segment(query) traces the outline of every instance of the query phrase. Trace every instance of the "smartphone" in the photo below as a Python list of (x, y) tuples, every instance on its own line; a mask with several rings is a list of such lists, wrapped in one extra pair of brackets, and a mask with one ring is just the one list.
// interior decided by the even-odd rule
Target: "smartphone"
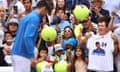
[(14, 12), (16, 14), (18, 14), (18, 7), (17, 6), (13, 6)]

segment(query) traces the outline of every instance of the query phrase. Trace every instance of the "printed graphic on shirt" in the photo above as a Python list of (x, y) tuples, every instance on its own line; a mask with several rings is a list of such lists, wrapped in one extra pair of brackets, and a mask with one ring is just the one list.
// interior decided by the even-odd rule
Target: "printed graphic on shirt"
[[(98, 56), (105, 56), (105, 50), (103, 48), (101, 48), (101, 46), (100, 46), (100, 42), (97, 42), (95, 43), (96, 49), (93, 50), (93, 52), (92, 51), (93, 55), (98, 55)], [(107, 44), (104, 45), (105, 47)], [(103, 42), (102, 42), (102, 45), (103, 45)], [(103, 47), (103, 46), (102, 47)]]

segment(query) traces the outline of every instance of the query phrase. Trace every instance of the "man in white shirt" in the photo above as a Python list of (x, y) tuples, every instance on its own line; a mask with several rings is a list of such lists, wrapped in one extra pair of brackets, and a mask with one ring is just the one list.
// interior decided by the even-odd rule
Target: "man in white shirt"
[[(118, 42), (118, 40), (115, 34), (113, 34), (109, 29), (108, 31), (108, 26), (110, 19), (106, 17), (102, 17), (98, 19), (98, 33), (96, 35), (92, 34), (91, 35), (87, 34), (89, 36), (87, 44), (87, 48), (89, 49), (89, 58), (88, 69), (92, 71), (97, 71), (106, 72), (110, 72), (114, 70), (113, 68), (114, 62), (114, 57), (118, 52), (117, 53), (118, 49), (118, 46), (117, 48)], [(105, 53), (103, 54), (105, 55), (100, 55), (96, 54), (98, 55), (93, 54), (93, 52), (96, 48), (96, 42), (99, 42), (100, 44), (101, 49), (102, 47), (102, 52)], [(104, 52), (103, 51), (104, 50)]]

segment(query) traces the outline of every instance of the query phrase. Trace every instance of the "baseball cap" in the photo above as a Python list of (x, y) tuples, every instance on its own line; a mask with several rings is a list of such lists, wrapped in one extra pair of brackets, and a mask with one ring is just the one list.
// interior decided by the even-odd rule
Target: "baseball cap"
[(19, 24), (19, 20), (16, 18), (11, 18), (9, 21), (9, 23), (15, 23)]
[(66, 40), (64, 44), (67, 45), (72, 45), (74, 47), (78, 46), (77, 45), (77, 40), (75, 38), (71, 38), (67, 40), (67, 42)]
[(57, 44), (53, 47), (55, 47), (55, 52), (63, 50), (63, 49), (61, 45), (62, 44)]

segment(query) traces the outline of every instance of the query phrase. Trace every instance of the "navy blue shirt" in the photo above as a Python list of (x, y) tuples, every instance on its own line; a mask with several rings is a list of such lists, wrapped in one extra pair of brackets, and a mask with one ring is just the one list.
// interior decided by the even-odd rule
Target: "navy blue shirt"
[[(98, 22), (97, 23), (98, 18), (97, 14), (93, 11), (92, 12), (92, 16), (91, 21), (97, 24)], [(100, 14), (102, 14), (104, 16), (110, 16), (109, 13), (109, 11), (104, 9), (101, 9)]]
[(90, 5), (88, 0), (65, 0), (66, 2), (66, 8), (67, 10), (71, 10), (76, 4), (83, 4), (87, 6), (89, 9)]

